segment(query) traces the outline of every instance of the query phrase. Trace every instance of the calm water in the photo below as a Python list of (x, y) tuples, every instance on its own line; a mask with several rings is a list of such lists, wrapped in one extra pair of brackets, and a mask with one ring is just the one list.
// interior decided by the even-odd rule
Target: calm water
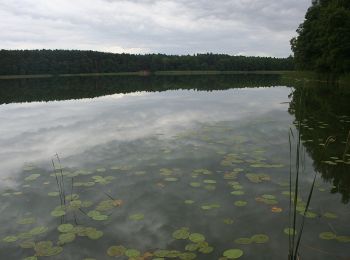
[[(297, 138), (297, 121), (301, 120), (302, 147), (305, 152), (305, 170), (301, 177), (299, 212), (303, 211), (314, 173), (317, 172), (316, 186), (306, 220), (300, 251), (302, 259), (349, 259), (350, 255), (350, 149), (346, 144), (350, 126), (350, 92), (336, 87), (331, 91), (325, 87), (294, 88), (293, 83), (285, 83), (277, 76), (221, 76), (138, 78), (91, 78), (1, 81), (0, 130), (0, 208), (0, 259), (21, 259), (36, 255), (41, 259), (111, 259), (122, 251), (121, 259), (219, 259), (228, 249), (240, 249), (244, 253), (239, 259), (286, 259), (288, 252), (288, 235), (284, 232), (289, 226), (288, 214), (289, 196), (289, 153), (288, 134), (290, 127)], [(325, 149), (324, 143), (332, 135), (336, 140)], [(305, 103), (302, 107), (299, 102), (301, 95)]]

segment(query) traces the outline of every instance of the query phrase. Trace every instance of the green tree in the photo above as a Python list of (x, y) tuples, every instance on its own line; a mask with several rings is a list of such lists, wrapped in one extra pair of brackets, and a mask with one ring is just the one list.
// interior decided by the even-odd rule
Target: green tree
[(324, 73), (334, 74), (338, 75), (350, 72), (350, 0), (314, 0), (312, 5), (308, 10), (305, 17), (305, 21), (301, 24), (297, 30), (298, 36), (291, 40), (291, 48), (294, 53), (295, 63), (298, 69), (307, 70), (312, 70)]

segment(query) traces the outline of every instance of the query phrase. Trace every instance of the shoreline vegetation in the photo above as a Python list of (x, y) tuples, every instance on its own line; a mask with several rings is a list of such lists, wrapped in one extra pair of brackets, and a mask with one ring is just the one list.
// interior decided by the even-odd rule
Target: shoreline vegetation
[[(285, 71), (219, 71), (215, 70), (207, 71), (189, 71), (157, 71), (151, 72), (147, 71), (127, 72), (120, 72), (98, 73), (87, 73), (65, 74), (44, 74), (22, 75), (0, 75), (0, 80), (32, 79), (51, 78), (83, 77), (103, 77), (126, 76), (137, 76), (141, 77), (156, 76), (188, 76), (192, 75), (196, 76), (205, 75), (273, 75), (279, 75), (288, 80), (294, 80), (298, 81), (328, 83), (334, 84), (334, 81), (329, 81), (326, 75), (315, 72), (309, 71), (295, 71), (291, 70)], [(350, 74), (346, 74), (339, 77), (337, 81), (339, 85), (350, 85)]]

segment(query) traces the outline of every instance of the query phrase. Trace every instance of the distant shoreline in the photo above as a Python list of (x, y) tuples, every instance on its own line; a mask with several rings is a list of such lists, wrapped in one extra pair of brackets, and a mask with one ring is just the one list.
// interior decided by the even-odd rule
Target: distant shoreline
[(0, 75), (0, 80), (19, 79), (45, 78), (62, 77), (82, 77), (115, 76), (151, 76), (153, 75), (164, 76), (179, 75), (177, 76), (186, 75), (223, 75), (246, 74), (280, 74), (280, 75), (293, 72), (294, 71), (159, 71), (148, 73), (142, 72), (127, 72), (105, 73), (90, 73), (68, 74), (47, 74), (25, 75)]

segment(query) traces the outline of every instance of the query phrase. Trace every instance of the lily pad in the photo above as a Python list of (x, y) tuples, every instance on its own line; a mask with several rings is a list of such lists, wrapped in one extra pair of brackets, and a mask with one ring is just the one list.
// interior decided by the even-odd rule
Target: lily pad
[(232, 191), (231, 194), (234, 195), (238, 195), (236, 196), (243, 195), (245, 194), (245, 192), (240, 190), (235, 190), (237, 191)]
[(337, 215), (333, 213), (327, 212), (323, 214), (324, 217), (330, 219), (336, 219), (337, 217)]
[(235, 243), (244, 245), (246, 244), (250, 244), (252, 243), (252, 239), (250, 238), (239, 238), (234, 241)]
[(188, 230), (188, 228), (183, 228), (179, 229), (174, 232), (173, 231), (172, 237), (179, 240), (182, 239), (186, 239), (188, 238), (190, 234)]
[(297, 234), (297, 230), (296, 232), (293, 228), (285, 228), (284, 231), (285, 234), (290, 235)]
[(3, 237), (2, 241), (8, 243), (14, 242), (18, 240), (18, 237), (14, 236), (8, 236), (4, 238)]
[(59, 229), (57, 230), (63, 233), (65, 233), (73, 231), (74, 226), (70, 224), (62, 224), (60, 225), (59, 225), (57, 229)]
[(338, 236), (336, 237), (337, 241), (345, 243), (349, 243), (350, 241), (350, 236)]
[(247, 203), (248, 202), (244, 201), (239, 200), (241, 201), (235, 201), (234, 204), (235, 206), (242, 207), (247, 205)]
[(252, 241), (259, 244), (263, 243), (267, 243), (269, 241), (269, 237), (267, 235), (263, 234), (255, 234), (257, 235), (253, 235), (251, 238)]
[(144, 219), (144, 214), (132, 214), (134, 215), (130, 215), (129, 218), (131, 220), (136, 221), (140, 221)]
[(195, 203), (195, 201), (191, 200), (185, 200), (184, 203), (190, 205)]
[(235, 259), (239, 258), (243, 255), (243, 251), (239, 249), (228, 249), (230, 250), (226, 250), (223, 254), (223, 256), (229, 259)]
[(38, 235), (44, 233), (48, 231), (48, 228), (43, 226), (38, 226), (40, 227), (36, 227), (29, 231), (30, 234), (33, 235)]
[(108, 255), (112, 257), (116, 257), (121, 256), (125, 254), (126, 248), (123, 246), (112, 246), (108, 248), (107, 253)]
[(40, 174), (32, 174), (24, 179), (26, 180), (24, 181), (33, 181), (40, 177)]
[(192, 233), (191, 235), (190, 233), (189, 240), (195, 243), (199, 243), (200, 242), (205, 241), (205, 237), (202, 234), (198, 233)]
[(133, 249), (128, 249), (125, 251), (125, 255), (130, 258), (135, 258), (140, 256), (140, 254), (141, 256), (140, 251)]
[(69, 243), (75, 240), (76, 236), (74, 233), (62, 233), (64, 234), (60, 234), (59, 237), (59, 244), (62, 245), (68, 243)]
[(323, 232), (319, 234), (319, 236), (321, 239), (328, 240), (336, 239), (337, 235), (332, 232)]
[(28, 218), (24, 218), (17, 221), (18, 224), (24, 225), (31, 224), (35, 223), (35, 219), (34, 217), (30, 217)]

